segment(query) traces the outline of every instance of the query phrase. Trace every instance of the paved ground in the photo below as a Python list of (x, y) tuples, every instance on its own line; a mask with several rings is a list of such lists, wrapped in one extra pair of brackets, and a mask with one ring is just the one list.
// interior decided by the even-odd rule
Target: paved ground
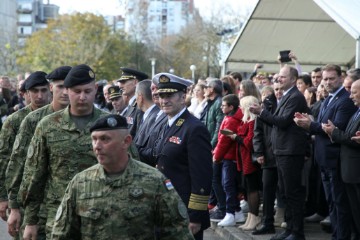
[[(216, 224), (212, 224), (212, 227), (206, 230), (204, 234), (204, 240), (267, 240), (271, 238), (272, 234), (267, 235), (255, 236), (251, 235), (251, 232), (246, 232), (241, 230), (236, 227), (217, 227)], [(331, 240), (331, 235), (322, 231), (319, 224), (305, 224), (305, 232), (307, 240)], [(10, 236), (7, 233), (7, 227), (6, 223), (2, 220), (0, 220), (0, 240), (11, 240)], [(283, 230), (277, 227), (277, 232), (281, 232)]]
[[(221, 238), (218, 239), (229, 240), (268, 240), (275, 234), (270, 234), (258, 236), (253, 236), (250, 232), (241, 230), (237, 228), (238, 224), (236, 227), (217, 227), (216, 224), (212, 224), (212, 228), (214, 229), (216, 234)], [(306, 223), (305, 226), (305, 234), (306, 240), (329, 240), (331, 239), (331, 235), (321, 230), (321, 228), (319, 224), (310, 224)], [(284, 230), (280, 228), (276, 228), (277, 233), (279, 233), (283, 231)]]

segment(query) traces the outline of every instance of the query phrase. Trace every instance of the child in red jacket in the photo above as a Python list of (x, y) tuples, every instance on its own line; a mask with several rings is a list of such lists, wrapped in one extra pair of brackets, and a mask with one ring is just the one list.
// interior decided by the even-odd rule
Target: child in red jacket
[(227, 135), (236, 133), (238, 127), (242, 121), (243, 115), (239, 107), (239, 99), (235, 94), (231, 94), (224, 97), (223, 96), (221, 108), (225, 116), (220, 127), (220, 131), (218, 135), (218, 142), (213, 153), (213, 162), (222, 162), (222, 183), (226, 196), (226, 213), (225, 218), (218, 223), (218, 226), (234, 226), (237, 220), (240, 222), (245, 220), (241, 212), (236, 213), (236, 209), (239, 204), (237, 197), (237, 175), (241, 169), (237, 169), (238, 156), (238, 144)]

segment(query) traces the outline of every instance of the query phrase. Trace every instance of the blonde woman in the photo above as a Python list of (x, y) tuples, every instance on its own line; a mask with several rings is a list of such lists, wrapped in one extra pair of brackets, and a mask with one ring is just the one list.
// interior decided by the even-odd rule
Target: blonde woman
[(240, 228), (244, 230), (254, 230), (261, 222), (261, 218), (257, 215), (259, 215), (259, 200), (260, 202), (259, 192), (261, 189), (261, 173), (260, 168), (257, 164), (252, 161), (252, 157), (253, 147), (252, 141), (254, 134), (254, 124), (256, 115), (250, 112), (249, 107), (255, 104), (259, 104), (258, 98), (251, 96), (246, 96), (240, 99), (240, 107), (243, 113), (243, 117), (241, 122), (238, 127), (237, 134), (232, 135), (232, 138), (236, 140), (240, 144), (240, 148), (241, 162), (238, 162), (239, 168), (241, 165), (242, 172), (244, 176), (244, 184), (247, 194), (247, 201), (249, 205), (249, 210), (248, 217), (244, 225), (241, 225)]

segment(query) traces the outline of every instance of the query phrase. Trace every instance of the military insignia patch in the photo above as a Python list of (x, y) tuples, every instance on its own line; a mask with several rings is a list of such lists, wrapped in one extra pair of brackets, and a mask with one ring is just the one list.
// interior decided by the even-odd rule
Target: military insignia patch
[(183, 217), (185, 220), (188, 216), (188, 214), (187, 209), (185, 205), (182, 201), (178, 201), (178, 211), (181, 217)]
[(170, 82), (170, 78), (165, 75), (161, 75), (159, 79), (159, 82), (162, 83), (166, 83)]
[(109, 127), (115, 127), (117, 124), (117, 120), (114, 118), (112, 117), (107, 119), (107, 123)]
[(173, 136), (169, 138), (169, 142), (177, 144), (181, 144), (182, 141), (179, 137)]
[(111, 88), (110, 90), (110, 94), (116, 93), (115, 92), (115, 88)]
[(19, 139), (17, 137), (14, 143), (14, 149), (17, 149), (19, 147), (20, 143)]
[(59, 220), (62, 214), (62, 210), (63, 212), (62, 207), (61, 205), (60, 205), (57, 211), (55, 219), (57, 222)]
[(185, 120), (183, 119), (178, 119), (177, 123), (176, 121), (176, 126), (181, 126), (183, 124)]
[(174, 188), (170, 180), (171, 179), (168, 179), (164, 181), (165, 185), (168, 190), (170, 190), (174, 189)]
[(133, 197), (138, 197), (142, 195), (143, 193), (143, 189), (141, 188), (132, 188), (130, 189), (129, 190), (129, 194)]
[(32, 157), (34, 153), (34, 149), (33, 145), (30, 145), (28, 149), (27, 156), (29, 158), (31, 158)]
[(92, 78), (96, 77), (95, 76), (94, 72), (91, 70), (89, 70), (89, 76)]

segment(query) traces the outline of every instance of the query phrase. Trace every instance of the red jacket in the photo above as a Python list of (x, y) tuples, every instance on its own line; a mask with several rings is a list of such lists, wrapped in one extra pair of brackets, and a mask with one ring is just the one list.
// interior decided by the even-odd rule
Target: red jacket
[(259, 170), (259, 169), (256, 165), (252, 163), (252, 157), (253, 145), (252, 141), (254, 134), (254, 120), (251, 121), (246, 123), (245, 124), (242, 120), (241, 122), (237, 129), (237, 135), (243, 139), (243, 142), (240, 146), (241, 161), (237, 161), (237, 166), (239, 171), (242, 169), (244, 175), (250, 174), (254, 172)]
[[(221, 134), (219, 130), (218, 137), (218, 142), (215, 148), (213, 153), (216, 160), (220, 161), (225, 159), (228, 160), (235, 160), (239, 161), (238, 152), (238, 146), (237, 142), (233, 140), (229, 137), (222, 134)], [(243, 114), (240, 108), (234, 113), (236, 114), (232, 115), (229, 115), (225, 116), (221, 124), (220, 129), (220, 130), (224, 129), (228, 129), (236, 133), (239, 125), (242, 121)]]

